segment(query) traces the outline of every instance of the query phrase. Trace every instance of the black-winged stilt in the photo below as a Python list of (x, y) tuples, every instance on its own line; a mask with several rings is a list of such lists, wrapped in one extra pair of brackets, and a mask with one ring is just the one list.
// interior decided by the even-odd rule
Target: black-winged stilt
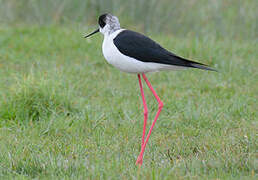
[[(141, 148), (140, 154), (137, 159), (136, 164), (142, 165), (143, 156), (145, 149), (147, 143), (151, 134), (153, 128), (158, 118), (163, 106), (163, 103), (151, 85), (144, 73), (165, 70), (171, 70), (185, 68), (195, 68), (199, 69), (216, 71), (204, 64), (188, 60), (178, 56), (165, 49), (155, 42), (149, 38), (143, 35), (136, 32), (120, 28), (119, 21), (117, 17), (110, 14), (104, 14), (99, 17), (98, 23), (99, 28), (85, 37), (86, 38), (100, 31), (104, 36), (104, 40), (102, 46), (103, 55), (108, 62), (115, 67), (122, 71), (130, 73), (136, 73), (138, 76), (139, 85), (143, 103), (144, 111), (144, 119), (142, 139)], [(158, 102), (158, 110), (156, 114), (153, 122), (145, 140), (145, 133), (148, 116), (148, 111), (141, 80), (141, 75), (151, 91)]]

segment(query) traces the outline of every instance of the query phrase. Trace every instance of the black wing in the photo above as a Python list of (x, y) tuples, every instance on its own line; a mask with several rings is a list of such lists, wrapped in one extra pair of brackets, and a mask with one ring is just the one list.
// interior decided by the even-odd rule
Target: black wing
[(178, 56), (168, 51), (162, 47), (157, 43), (149, 38), (139, 33), (132, 31), (128, 30), (124, 30), (115, 37), (113, 41), (115, 45), (121, 53), (125, 54), (125, 55), (136, 59), (140, 61), (145, 62), (159, 63), (163, 64), (179, 66), (196, 68), (209, 70), (213, 70), (205, 65), (200, 63), (188, 60)]

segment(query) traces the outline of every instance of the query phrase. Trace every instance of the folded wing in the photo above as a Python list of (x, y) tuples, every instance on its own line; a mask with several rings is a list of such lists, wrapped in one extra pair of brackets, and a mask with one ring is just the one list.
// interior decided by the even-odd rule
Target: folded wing
[(187, 67), (202, 69), (216, 71), (204, 64), (188, 60), (178, 56), (170, 52), (162, 47), (157, 43), (149, 38), (139, 33), (132, 31), (128, 30), (124, 30), (115, 37), (113, 41), (118, 50), (125, 55), (133, 58), (143, 62), (148, 62), (157, 63), (176, 66)]

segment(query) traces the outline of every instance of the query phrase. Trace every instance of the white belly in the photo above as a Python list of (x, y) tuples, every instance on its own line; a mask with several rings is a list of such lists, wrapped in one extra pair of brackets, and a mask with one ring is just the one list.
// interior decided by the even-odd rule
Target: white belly
[(108, 36), (105, 36), (104, 39), (102, 46), (103, 55), (108, 62), (110, 64), (122, 71), (130, 73), (144, 73), (149, 72), (158, 71), (166, 69), (172, 69), (176, 68), (175, 66), (167, 65), (156, 63), (143, 62), (127, 56), (121, 53), (114, 44), (113, 41), (117, 34), (124, 30), (122, 29), (113, 33)]

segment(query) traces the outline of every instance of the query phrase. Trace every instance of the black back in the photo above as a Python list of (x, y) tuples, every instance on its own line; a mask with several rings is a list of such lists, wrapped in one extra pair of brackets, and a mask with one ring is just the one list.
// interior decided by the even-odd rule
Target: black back
[(143, 62), (149, 62), (165, 64), (171, 65), (188, 67), (192, 67), (196, 68), (193, 64), (205, 65), (203, 64), (187, 60), (176, 55), (168, 51), (162, 47), (157, 43), (149, 38), (139, 33), (132, 31), (128, 30), (124, 30), (115, 37), (113, 41), (118, 50), (125, 55), (136, 59)]

